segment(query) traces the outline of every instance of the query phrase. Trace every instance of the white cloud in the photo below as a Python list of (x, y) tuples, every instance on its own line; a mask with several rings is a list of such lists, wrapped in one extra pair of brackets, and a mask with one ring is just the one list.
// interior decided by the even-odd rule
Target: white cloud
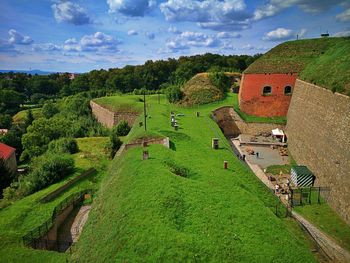
[(28, 45), (33, 43), (33, 40), (28, 36), (24, 36), (20, 33), (13, 29), (12, 29), (8, 31), (10, 37), (8, 41), (10, 45), (11, 44), (24, 45)]
[(341, 31), (343, 32), (338, 32), (334, 34), (334, 37), (350, 37), (350, 31)]
[(69, 39), (65, 41), (65, 45), (63, 47), (64, 50), (68, 52), (92, 51), (118, 51), (118, 46), (121, 42), (121, 40), (117, 39), (112, 36), (105, 34), (101, 32), (96, 32), (95, 34), (91, 35), (86, 35), (81, 38), (79, 42), (74, 38)]
[(135, 35), (138, 35), (138, 32), (135, 30), (130, 30), (126, 33), (130, 36)]
[(240, 38), (241, 36), (242, 35), (238, 33), (228, 32), (219, 32), (218, 34), (217, 32), (217, 37), (222, 39), (235, 38)]
[(45, 43), (43, 44), (34, 44), (33, 46), (33, 50), (36, 51), (58, 51), (62, 49), (60, 46), (50, 43)]
[(178, 28), (174, 26), (170, 26), (168, 29), (169, 34), (170, 33), (177, 34), (181, 34), (182, 33)]
[(295, 5), (296, 5), (300, 8), (305, 12), (312, 13), (318, 13), (326, 11), (333, 7), (347, 1), (341, 0), (269, 0), (266, 4), (256, 9), (254, 13), (254, 20), (259, 20), (264, 18), (273, 16), (277, 14), (283, 10)]
[(275, 30), (273, 30), (265, 34), (265, 35), (263, 38), (263, 40), (270, 41), (279, 41), (286, 40), (290, 39), (294, 37), (294, 34), (292, 30), (283, 28), (278, 28)]
[(172, 51), (176, 52), (179, 50), (189, 49), (191, 47), (217, 47), (221, 45), (222, 44), (215, 36), (209, 35), (203, 34), (205, 33), (197, 32), (185, 31), (178, 36), (174, 38), (167, 41), (166, 46), (167, 48), (172, 50)]
[(202, 1), (196, 0), (167, 0), (166, 2), (160, 4), (160, 9), (167, 21), (183, 21), (198, 22), (198, 25), (203, 28), (211, 29), (220, 31), (225, 30), (225, 31), (240, 30), (250, 27), (249, 19), (252, 17), (246, 10), (246, 6), (243, 0), (225, 0), (221, 1), (217, 0), (206, 0)]
[(350, 21), (350, 8), (341, 13), (336, 16), (336, 20), (343, 22), (347, 22)]
[(89, 24), (93, 22), (86, 10), (79, 5), (75, 3), (73, 3), (69, 1), (63, 1), (58, 3), (51, 6), (54, 13), (54, 15), (55, 19), (59, 22), (66, 22), (71, 24), (78, 25)]
[(118, 12), (124, 15), (134, 17), (143, 16), (148, 12), (154, 7), (156, 6), (156, 1), (152, 0), (107, 0), (107, 5), (108, 3), (110, 12)]

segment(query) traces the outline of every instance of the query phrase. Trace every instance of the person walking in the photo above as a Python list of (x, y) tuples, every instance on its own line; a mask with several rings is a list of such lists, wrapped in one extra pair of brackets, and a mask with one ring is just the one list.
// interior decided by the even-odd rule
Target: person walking
[(256, 157), (258, 160), (259, 156), (259, 152), (256, 152)]

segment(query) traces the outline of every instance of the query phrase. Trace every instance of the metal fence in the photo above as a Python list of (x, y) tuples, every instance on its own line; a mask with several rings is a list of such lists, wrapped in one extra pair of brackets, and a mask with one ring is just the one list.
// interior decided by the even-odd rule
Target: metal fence
[(304, 188), (290, 189), (291, 191), (291, 199), (290, 197), (291, 206), (297, 206), (309, 204), (321, 204), (327, 202), (329, 196), (330, 188), (326, 187), (306, 187)]
[(277, 217), (281, 218), (285, 218), (290, 216), (291, 214), (291, 209), (283, 204), (284, 203), (279, 202), (272, 206), (268, 206), (268, 207)]
[[(51, 245), (51, 247), (64, 247), (64, 241), (57, 241), (47, 240), (43, 238), (49, 231), (53, 225), (55, 221), (57, 216), (63, 212), (66, 208), (73, 204), (74, 205), (81, 204), (85, 199), (85, 195), (89, 195), (92, 197), (96, 189), (88, 189), (75, 193), (69, 196), (59, 203), (54, 209), (52, 215), (49, 219), (39, 226), (35, 228), (30, 231), (24, 236), (22, 238), (24, 245), (29, 246), (40, 249), (50, 249), (49, 242)], [(51, 244), (54, 242), (58, 243), (55, 246)], [(60, 243), (62, 245), (57, 245)], [(52, 249), (58, 251), (60, 250)]]

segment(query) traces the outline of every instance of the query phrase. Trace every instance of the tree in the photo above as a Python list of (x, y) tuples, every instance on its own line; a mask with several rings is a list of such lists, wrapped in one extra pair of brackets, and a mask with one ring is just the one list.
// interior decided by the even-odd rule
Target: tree
[(50, 142), (48, 146), (48, 150), (51, 152), (56, 153), (66, 153), (73, 154), (78, 152), (79, 150), (77, 142), (74, 138), (61, 138)]
[(8, 129), (10, 128), (12, 124), (12, 120), (11, 115), (7, 114), (0, 114), (0, 129)]
[(209, 78), (212, 84), (219, 88), (222, 92), (224, 92), (228, 91), (231, 85), (231, 81), (229, 77), (223, 72), (213, 72), (209, 73)]
[(110, 135), (110, 158), (114, 158), (115, 155), (117, 151), (118, 151), (122, 144), (122, 142), (118, 136), (117, 135), (115, 131), (113, 130)]
[(166, 90), (165, 94), (167, 98), (170, 103), (175, 103), (179, 101), (183, 98), (183, 94), (179, 86), (177, 85), (170, 85)]
[(4, 189), (10, 185), (11, 183), (15, 178), (15, 176), (10, 170), (7, 166), (4, 159), (0, 157), (0, 193), (0, 197), (2, 197), (3, 189)]
[(59, 112), (59, 111), (55, 104), (50, 101), (47, 101), (44, 105), (42, 109), (43, 116), (46, 118), (50, 118), (52, 117)]
[(130, 127), (127, 121), (124, 120), (120, 122), (117, 126), (115, 130), (115, 131), (118, 137), (119, 136), (126, 136), (129, 132), (131, 128)]

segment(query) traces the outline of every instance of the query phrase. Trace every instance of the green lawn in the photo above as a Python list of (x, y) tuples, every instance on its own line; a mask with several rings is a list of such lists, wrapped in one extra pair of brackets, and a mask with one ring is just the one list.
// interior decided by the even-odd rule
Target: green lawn
[(107, 108), (112, 111), (133, 112), (141, 112), (143, 109), (143, 101), (140, 99), (143, 99), (143, 96), (133, 95), (121, 95), (119, 96), (114, 96), (104, 97), (96, 99), (94, 99), (95, 102), (104, 107)]
[[(222, 101), (189, 109), (170, 105), (162, 98), (162, 104), (157, 104), (157, 96), (148, 96), (148, 132), (142, 131), (143, 127), (134, 126), (127, 140), (141, 136), (169, 136), (171, 141), (171, 150), (159, 145), (152, 145), (148, 147), (150, 159), (146, 161), (141, 160), (142, 148), (132, 148), (113, 161), (110, 168), (110, 176), (105, 177), (103, 181), (86, 226), (79, 241), (75, 246), (73, 259), (82, 262), (267, 262), (316, 262), (304, 239), (297, 238), (294, 232), (290, 230), (285, 221), (275, 216), (269, 206), (276, 204), (277, 200), (244, 164), (239, 161), (232, 152), (230, 146), (217, 126), (209, 115), (214, 108), (233, 104), (234, 95), (230, 94)], [(181, 129), (175, 132), (170, 125), (170, 111), (186, 115), (177, 118)], [(221, 149), (217, 150), (211, 149), (211, 140), (214, 136), (220, 138)], [(186, 171), (186, 178), (175, 174), (174, 165)], [(229, 170), (223, 170), (223, 160), (229, 161)], [(195, 111), (200, 111), (201, 117), (195, 117)]]
[[(22, 236), (32, 229), (40, 225), (50, 217), (55, 206), (64, 199), (73, 193), (90, 188), (97, 188), (101, 180), (106, 174), (106, 168), (109, 162), (107, 158), (108, 154), (105, 153), (105, 145), (109, 139), (104, 137), (98, 138), (89, 138), (77, 139), (80, 152), (74, 155), (77, 170), (75, 174), (64, 180), (36, 193), (26, 197), (1, 210), (0, 211), (0, 262), (64, 262), (70, 258), (68, 254), (30, 249), (22, 245)], [(46, 195), (61, 186), (69, 180), (80, 174), (80, 172), (94, 166), (97, 170), (97, 173), (84, 179), (80, 180), (62, 194), (52, 201), (44, 204), (39, 203), (39, 200)]]
[(327, 203), (322, 204), (318, 204), (299, 206), (297, 206), (293, 209), (311, 222), (322, 231), (324, 232), (333, 238), (343, 247), (350, 251), (350, 228), (332, 209)]

